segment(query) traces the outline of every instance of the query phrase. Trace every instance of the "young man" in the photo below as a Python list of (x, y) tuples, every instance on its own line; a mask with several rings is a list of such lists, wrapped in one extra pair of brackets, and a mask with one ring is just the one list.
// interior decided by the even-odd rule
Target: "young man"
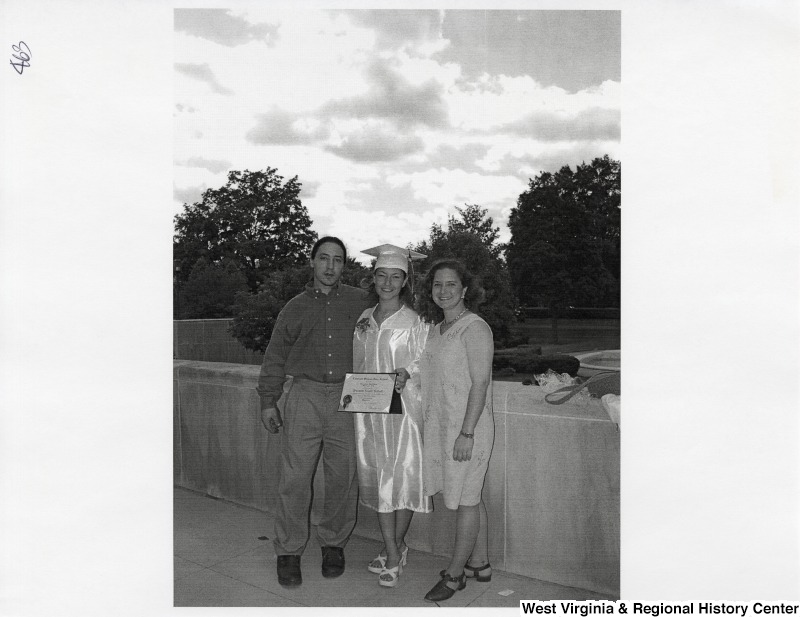
[[(318, 526), (317, 536), (322, 549), (322, 573), (326, 578), (342, 575), (345, 566), (344, 547), (355, 525), (358, 487), (353, 421), (350, 413), (337, 413), (345, 372), (352, 372), (352, 338), (357, 318), (367, 306), (366, 291), (339, 283), (346, 260), (346, 248), (340, 239), (328, 236), (316, 241), (311, 253), (312, 280), (301, 293), (288, 302), (279, 315), (264, 357), (257, 390), (261, 399), (262, 422), (269, 432), (280, 434), (281, 460), (273, 545), (277, 555), (277, 572), (280, 585), (291, 587), (302, 584), (300, 558), (309, 539), (309, 511), (312, 494), (312, 483), (321, 449), (325, 482), (323, 513)], [(288, 374), (294, 378), (281, 413), (276, 406)]]

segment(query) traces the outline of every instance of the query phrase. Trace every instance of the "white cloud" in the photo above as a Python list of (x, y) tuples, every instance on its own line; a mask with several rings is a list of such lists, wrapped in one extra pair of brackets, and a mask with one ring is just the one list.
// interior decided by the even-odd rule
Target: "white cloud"
[(412, 51), (417, 55), (427, 56), (447, 48), (450, 42), (442, 38), (442, 11), (436, 10), (402, 9), (379, 10), (346, 10), (335, 13), (346, 18), (353, 24), (374, 33), (375, 48), (400, 52)]
[(222, 9), (198, 9), (174, 9), (174, 30), (184, 32), (191, 36), (206, 39), (213, 42), (230, 47), (241, 45), (256, 40), (270, 45), (274, 43), (277, 27), (268, 23), (250, 23), (243, 17), (232, 14), (230, 10)]
[(424, 212), (420, 216), (404, 212), (391, 213), (384, 210), (371, 210), (367, 213), (362, 210), (356, 210), (343, 206), (333, 207), (330, 213), (331, 223), (325, 227), (325, 232), (345, 238), (351, 255), (366, 265), (370, 263), (370, 257), (360, 254), (360, 250), (384, 243), (390, 243), (402, 246), (413, 244), (428, 238), (431, 224), (435, 222), (442, 223), (447, 221), (447, 209), (439, 208)]
[(202, 157), (192, 157), (184, 161), (179, 161), (175, 164), (190, 167), (197, 167), (206, 169), (215, 174), (228, 170), (231, 166), (231, 162), (226, 160), (216, 160), (206, 159)]
[(452, 208), (467, 203), (477, 203), (483, 206), (502, 204), (510, 199), (514, 201), (526, 186), (519, 179), (511, 176), (489, 176), (477, 173), (469, 173), (459, 170), (432, 169), (424, 172), (408, 174), (395, 174), (387, 176), (388, 183), (394, 187), (409, 186), (415, 197), (433, 204)]
[(247, 140), (257, 144), (309, 144), (326, 139), (330, 131), (329, 127), (314, 118), (304, 118), (293, 113), (276, 108), (272, 108), (268, 112), (258, 115), (256, 124), (246, 134)]
[(541, 112), (535, 112), (506, 125), (497, 128), (498, 131), (533, 137), (541, 141), (592, 141), (604, 139), (620, 139), (620, 110), (608, 109), (594, 107), (581, 110), (576, 114)]
[(433, 78), (418, 85), (411, 84), (388, 62), (377, 60), (369, 63), (365, 68), (369, 89), (359, 96), (331, 100), (320, 109), (321, 115), (357, 118), (380, 118), (394, 120), (402, 129), (420, 124), (424, 124), (436, 127), (444, 124), (447, 116), (446, 109), (441, 97), (443, 93), (440, 85)]
[(342, 137), (338, 144), (325, 146), (326, 150), (342, 157), (361, 162), (382, 162), (395, 160), (422, 149), (424, 144), (419, 137), (413, 134), (405, 134), (390, 130), (382, 126), (369, 126), (356, 130)]
[(373, 246), (376, 238), (397, 243), (416, 242), (426, 237), (433, 221), (443, 225), (456, 206), (474, 202), (489, 209), (505, 235), (505, 217), (531, 176), (560, 163), (573, 165), (606, 153), (618, 158), (619, 140), (614, 131), (620, 103), (620, 83), (608, 79), (595, 87), (571, 94), (557, 87), (544, 88), (529, 76), (484, 75), (474, 80), (465, 79), (456, 46), (438, 54), (451, 43), (442, 37), (440, 12), (410, 11), (399, 14), (400, 21), (387, 20), (388, 12), (310, 11), (253, 6), (232, 16), (244, 24), (270, 24), (269, 43), (232, 28), (227, 43), (185, 29), (175, 34), (176, 92), (174, 120), (176, 197), (198, 187), (220, 187), (227, 181), (223, 161), (232, 169), (276, 168), (286, 179), (296, 175), (304, 187), (301, 197), (319, 233), (340, 233), (345, 241)]
[(182, 188), (175, 186), (173, 188), (173, 199), (180, 204), (180, 211), (182, 211), (182, 205), (186, 203), (190, 205), (200, 201), (203, 193), (208, 187), (204, 184), (197, 186), (190, 186)]
[(466, 130), (485, 131), (516, 122), (532, 115), (544, 114), (566, 118), (575, 117), (589, 109), (619, 110), (621, 104), (619, 86), (616, 82), (606, 81), (600, 87), (571, 94), (555, 86), (544, 88), (529, 77), (484, 76), (478, 81), (469, 85), (459, 82), (458, 87), (449, 92), (448, 101), (453, 124)]
[(216, 94), (230, 95), (234, 92), (223, 86), (218, 80), (212, 71), (208, 63), (197, 64), (193, 63), (176, 63), (175, 68), (178, 72), (192, 78), (208, 84)]
[(394, 57), (395, 61), (394, 68), (406, 81), (416, 86), (420, 86), (429, 81), (434, 81), (441, 84), (443, 88), (451, 88), (461, 76), (460, 66), (454, 63), (443, 63), (427, 57), (411, 56), (405, 51), (401, 51)]

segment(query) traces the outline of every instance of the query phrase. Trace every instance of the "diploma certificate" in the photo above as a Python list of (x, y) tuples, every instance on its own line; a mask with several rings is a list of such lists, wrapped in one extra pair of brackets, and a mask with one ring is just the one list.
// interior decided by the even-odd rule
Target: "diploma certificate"
[(399, 394), (394, 389), (396, 375), (392, 373), (346, 373), (340, 400), (338, 411), (357, 413), (385, 413), (402, 414), (402, 405)]

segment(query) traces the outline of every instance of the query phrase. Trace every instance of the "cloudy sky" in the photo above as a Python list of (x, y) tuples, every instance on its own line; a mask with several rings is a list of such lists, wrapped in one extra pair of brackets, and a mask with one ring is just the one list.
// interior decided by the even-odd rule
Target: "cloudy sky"
[(301, 197), (319, 234), (339, 234), (352, 250), (388, 241), (403, 245), (426, 238), (432, 223), (444, 223), (457, 206), (475, 203), (487, 208), (507, 240), (507, 216), (532, 176), (607, 154), (619, 159), (620, 125), (620, 11), (450, 11), (422, 10), (272, 11), (255, 7), (251, 10), (175, 9), (174, 210), (199, 200), (202, 189), (223, 186), (228, 170), (276, 168), (285, 179), (296, 175), (303, 186)]

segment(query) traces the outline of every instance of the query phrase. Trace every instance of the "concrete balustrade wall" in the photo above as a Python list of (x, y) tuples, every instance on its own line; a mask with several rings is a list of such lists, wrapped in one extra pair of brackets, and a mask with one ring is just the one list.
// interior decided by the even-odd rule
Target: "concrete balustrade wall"
[[(549, 405), (539, 387), (495, 381), (493, 403), (496, 438), (483, 493), (489, 516), (489, 557), (493, 566), (504, 571), (619, 597), (619, 497), (619, 432), (599, 403)], [(274, 512), (279, 466), (279, 437), (269, 433), (260, 424), (259, 400), (255, 390), (259, 366), (177, 360), (174, 364), (174, 484), (268, 512)], [(455, 528), (455, 512), (446, 509), (440, 495), (434, 497), (434, 513), (415, 515), (406, 540), (412, 548), (442, 555), (451, 555)], [(355, 534), (380, 540), (376, 514), (361, 505)], [(312, 523), (319, 519), (317, 508), (325, 489), (321, 465), (315, 478)]]
[(229, 318), (211, 319), (173, 320), (173, 358), (209, 362), (224, 362), (260, 365), (263, 359), (263, 353), (247, 349), (228, 330), (233, 320)]

